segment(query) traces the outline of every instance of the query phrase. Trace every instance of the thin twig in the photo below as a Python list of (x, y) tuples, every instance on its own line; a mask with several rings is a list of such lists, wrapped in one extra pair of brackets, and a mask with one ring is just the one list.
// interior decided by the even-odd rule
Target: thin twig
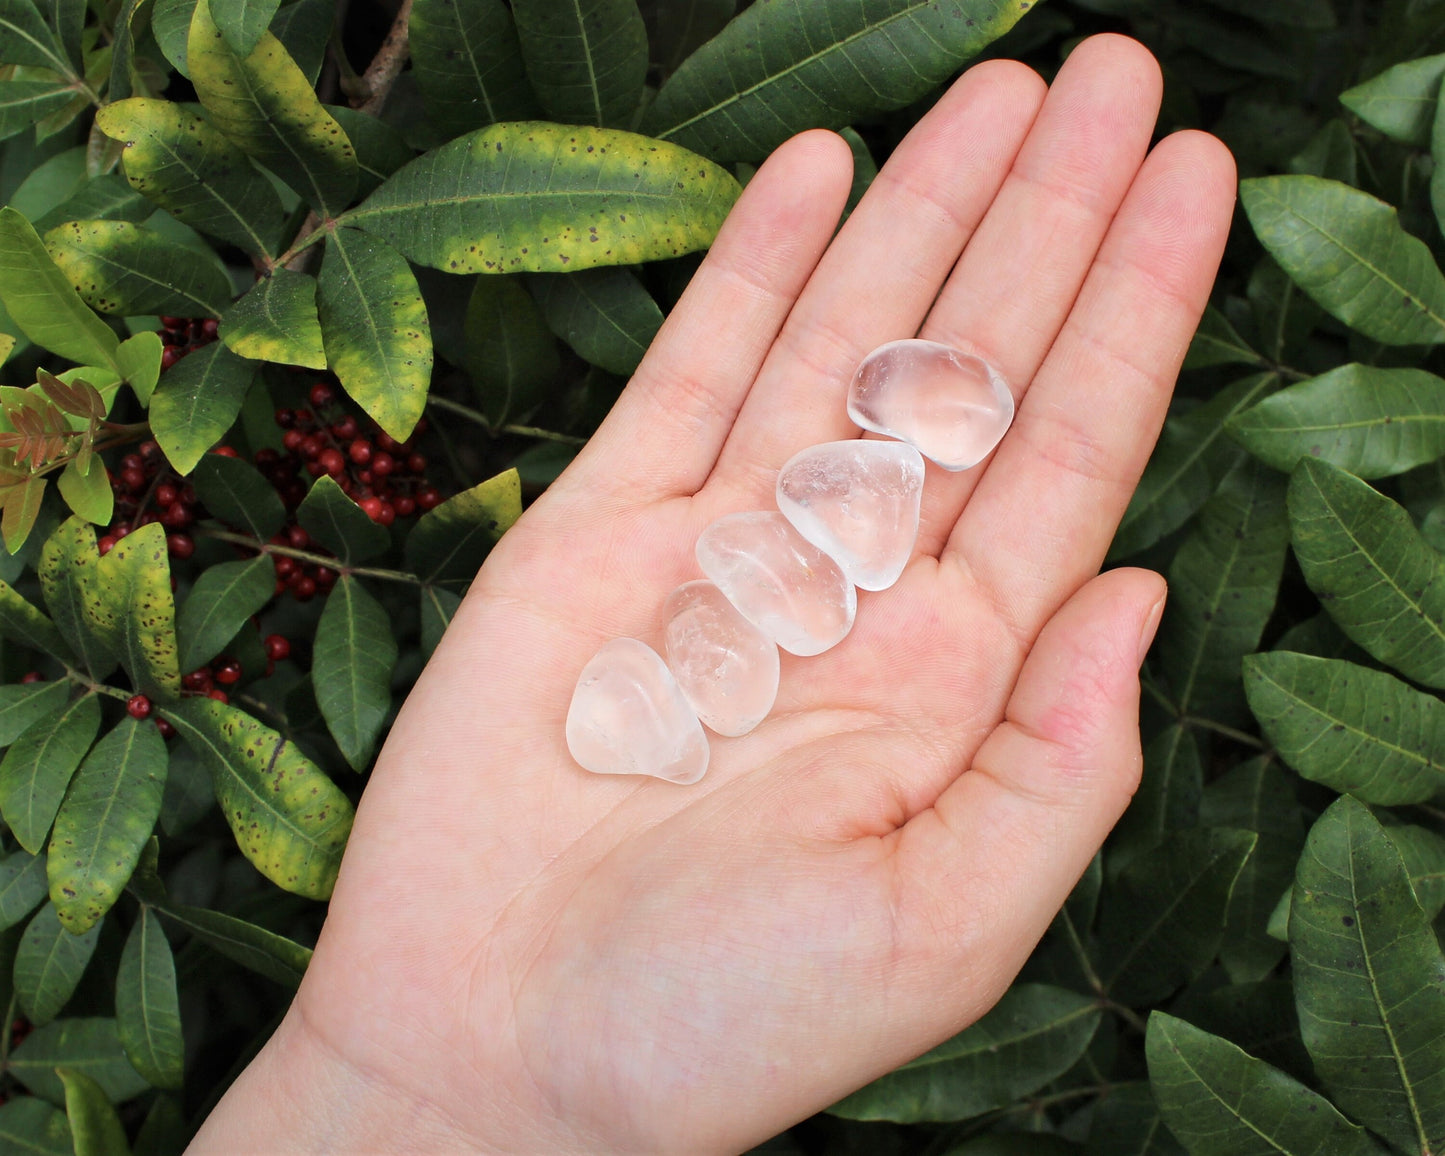
[(195, 531), (195, 536), (226, 542), (253, 549), (262, 554), (286, 556), (301, 561), (335, 570), (338, 574), (372, 578), (416, 586), (424, 586), (428, 583), (416, 575), (402, 571), (381, 568), (350, 566), (338, 558), (268, 542), (263, 542), (249, 535), (204, 527)]
[(466, 418), (481, 426), (491, 436), (513, 435), (551, 441), (563, 444), (578, 446), (586, 444), (586, 438), (561, 433), (537, 427), (514, 424), (495, 425), (482, 413), (470, 407), (440, 396), (430, 395), (427, 400), (427, 404)]
[(1205, 717), (1189, 715), (1182, 715), (1179, 720), (1183, 725), (1210, 731), (1261, 751), (1268, 751), (1272, 749), (1269, 744), (1249, 733)]
[(363, 90), (367, 95), (363, 103), (358, 106), (359, 111), (374, 116), (379, 116), (394, 83), (409, 56), (409, 19), (413, 0), (403, 0), (385, 39), (361, 78)]

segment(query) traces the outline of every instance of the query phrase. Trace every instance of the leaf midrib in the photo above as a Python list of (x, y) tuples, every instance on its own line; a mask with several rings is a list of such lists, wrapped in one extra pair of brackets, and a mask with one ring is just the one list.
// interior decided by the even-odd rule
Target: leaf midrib
[(126, 265), (112, 257), (100, 252), (84, 249), (77, 246), (73, 249), (84, 259), (117, 270), (123, 275), (135, 277), (146, 283), (161, 289), (167, 290), (193, 303), (211, 318), (218, 319), (222, 314), (205, 301), (174, 283), (160, 279), (138, 268)]
[(949, 1064), (974, 1058), (982, 1054), (995, 1052), (1003, 1048), (1016, 1046), (1056, 1031), (1082, 1017), (1099, 1013), (1099, 1006), (1092, 1002), (1086, 1002), (1069, 1012), (1036, 1027), (1005, 1037), (991, 1037), (983, 1040), (976, 1046), (968, 1050), (928, 1059), (921, 1058), (900, 1068), (899, 1072), (908, 1072), (924, 1070), (942, 1064)]

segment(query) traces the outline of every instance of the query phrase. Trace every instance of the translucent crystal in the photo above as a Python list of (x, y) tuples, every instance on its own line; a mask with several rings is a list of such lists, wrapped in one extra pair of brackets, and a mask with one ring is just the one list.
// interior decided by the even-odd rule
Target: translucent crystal
[(779, 688), (780, 666), (777, 646), (738, 612), (713, 582), (700, 580), (682, 585), (673, 591), (665, 603), (664, 649), (669, 667), (682, 691), (701, 721), (720, 735), (737, 736), (749, 733), (766, 717), (773, 705)]
[(906, 441), (945, 469), (959, 471), (979, 463), (998, 443), (1014, 418), (1014, 400), (1007, 382), (997, 370), (982, 359), (935, 342), (907, 338), (879, 346), (860, 363), (849, 389), (848, 416), (861, 428)]
[(903, 442), (854, 439), (816, 445), (800, 451), (783, 466), (776, 483), (776, 501), (781, 512), (804, 537), (835, 560), (854, 584), (866, 590), (883, 590), (895, 583), (909, 559), (918, 533), (925, 466), (918, 450)]
[(785, 650), (802, 657), (822, 653), (842, 640), (853, 625), (857, 602), (855, 589), (836, 562), (800, 535), (780, 513), (771, 510), (729, 514), (711, 523), (698, 538), (695, 552), (704, 574), (716, 584), (740, 613)]
[(650, 647), (632, 638), (616, 638), (604, 644), (581, 671), (566, 719), (566, 741), (573, 758), (587, 770), (604, 774), (647, 774), (681, 784), (695, 783), (706, 771), (710, 751), (703, 728), (662, 659)]

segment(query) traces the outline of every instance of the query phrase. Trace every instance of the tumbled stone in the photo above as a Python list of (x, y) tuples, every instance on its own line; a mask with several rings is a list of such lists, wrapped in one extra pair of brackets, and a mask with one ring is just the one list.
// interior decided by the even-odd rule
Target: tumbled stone
[(696, 543), (696, 556), (705, 575), (714, 582), (741, 614), (786, 651), (802, 656), (818, 655), (840, 642), (851, 628), (856, 613), (857, 593), (837, 563), (798, 533), (781, 513), (774, 511), (753, 511), (726, 515), (707, 526)]
[(679, 784), (691, 784), (702, 777), (708, 765), (709, 748), (702, 726), (661, 657), (643, 642), (625, 637), (607, 641), (581, 671), (566, 718), (566, 741), (573, 758), (584, 768), (599, 774), (647, 774)]
[(834, 559), (854, 585), (870, 591), (884, 590), (896, 582), (910, 558), (918, 530), (925, 469), (922, 455), (911, 445), (896, 441), (854, 439), (814, 445), (799, 452), (784, 465), (775, 483), (778, 508), (803, 537)]
[(734, 737), (748, 734), (769, 714), (779, 689), (780, 664), (777, 646), (729, 602), (713, 582), (699, 579), (676, 588), (664, 603), (664, 650), (668, 666), (690, 705), (704, 724), (720, 735)]
[(1014, 416), (1014, 398), (1004, 377), (983, 359), (935, 342), (909, 338), (879, 346), (860, 363), (849, 388), (848, 416), (861, 428), (906, 441), (946, 470), (959, 471), (977, 464), (992, 451), (1007, 430)]

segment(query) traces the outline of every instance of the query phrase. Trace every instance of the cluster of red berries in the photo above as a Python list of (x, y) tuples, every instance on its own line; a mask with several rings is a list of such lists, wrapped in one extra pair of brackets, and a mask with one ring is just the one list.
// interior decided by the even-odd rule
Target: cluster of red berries
[[(224, 703), (230, 702), (226, 688), (238, 684), (245, 673), (241, 664), (235, 657), (221, 655), (208, 665), (185, 674), (181, 680), (183, 695), (202, 696)], [(266, 677), (274, 673), (275, 663), (289, 657), (291, 649), (290, 642), (283, 634), (271, 634), (265, 638), (263, 643), (267, 656)], [(136, 720), (143, 721), (151, 717), (153, 712), (153, 703), (147, 695), (135, 694), (128, 699), (126, 705), (127, 713)], [(175, 732), (173, 725), (163, 718), (157, 717), (156, 722), (162, 736), (169, 739)], [(36, 672), (31, 672), (21, 681), (39, 681), (42, 677)]]
[[(169, 468), (156, 442), (148, 439), (138, 447), (138, 452), (127, 453), (121, 460), (119, 471), (111, 475), (111, 486), (115, 501), (112, 523), (97, 541), (99, 552), (105, 555), (125, 536), (141, 526), (157, 522), (165, 526), (168, 554), (180, 560), (189, 559), (195, 551), (194, 539), (185, 531), (204, 513), (198, 502), (194, 487), (176, 476)], [(212, 451), (233, 457), (237, 456), (233, 448), (222, 446)]]
[[(333, 588), (340, 574), (335, 568), (320, 563), (273, 552), (272, 556), (276, 579), (275, 591), (278, 596), (287, 591), (299, 602), (306, 602), (319, 593), (325, 594)], [(269, 540), (270, 544), (300, 551), (304, 550), (327, 557), (333, 557), (332, 553), (313, 544), (308, 533), (298, 525), (291, 523)]]
[[(282, 452), (264, 448), (256, 453), (255, 465), (275, 486), (288, 507), (294, 508), (305, 497), (306, 485), (299, 477), (302, 469), (312, 477), (330, 476), (375, 522), (389, 527), (397, 518), (432, 509), (442, 501), (441, 493), (426, 479), (427, 458), (415, 450), (412, 438), (400, 443), (368, 419), (365, 431), (357, 418), (340, 410), (334, 386), (318, 381), (309, 392), (311, 408), (277, 409), (274, 420), (284, 431)], [(425, 432), (426, 424), (423, 418), (416, 427), (417, 434)]]
[(194, 351), (217, 340), (218, 323), (214, 318), (195, 319), (161, 315), (159, 319), (161, 326), (160, 335), (163, 347), (161, 370), (169, 369), (181, 359)]

